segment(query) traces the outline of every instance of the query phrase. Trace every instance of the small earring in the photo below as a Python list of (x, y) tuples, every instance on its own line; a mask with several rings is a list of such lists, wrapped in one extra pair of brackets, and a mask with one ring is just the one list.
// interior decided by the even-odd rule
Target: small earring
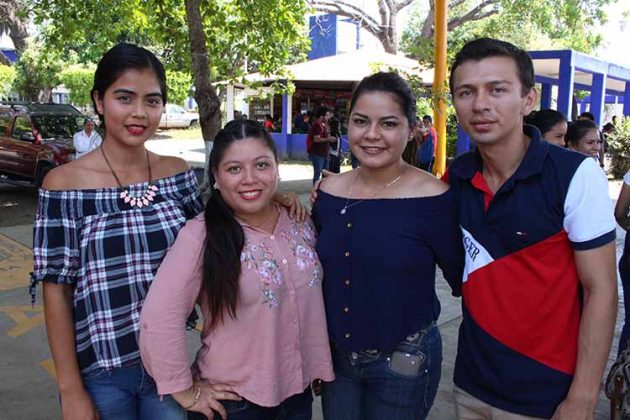
[(216, 181), (213, 185), (213, 187), (215, 190), (219, 190), (219, 187), (217, 182)]

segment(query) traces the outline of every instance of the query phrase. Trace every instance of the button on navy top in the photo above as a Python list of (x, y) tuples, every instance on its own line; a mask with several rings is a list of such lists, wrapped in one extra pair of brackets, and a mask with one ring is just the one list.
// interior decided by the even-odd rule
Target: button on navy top
[(391, 199), (369, 199), (352, 206), (357, 200), (350, 200), (346, 213), (342, 215), (340, 211), (346, 203), (347, 198), (337, 197), (320, 190), (312, 213), (318, 231), (317, 251), (324, 270), (324, 295), (330, 339), (340, 348), (351, 351), (372, 349), (385, 350), (392, 349), (409, 334), (420, 330), (438, 318), (440, 306), (435, 290), (436, 263), (440, 266), (455, 295), (460, 295), (463, 264), (463, 250), (454, 194), (450, 190), (440, 195), (431, 197)]

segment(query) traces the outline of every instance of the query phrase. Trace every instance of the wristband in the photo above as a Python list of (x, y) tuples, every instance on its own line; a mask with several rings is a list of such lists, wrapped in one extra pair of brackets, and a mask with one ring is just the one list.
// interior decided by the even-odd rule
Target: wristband
[(201, 389), (200, 385), (197, 389), (193, 402), (189, 406), (185, 407), (182, 407), (186, 410), (188, 410), (192, 408), (198, 401), (200, 397)]

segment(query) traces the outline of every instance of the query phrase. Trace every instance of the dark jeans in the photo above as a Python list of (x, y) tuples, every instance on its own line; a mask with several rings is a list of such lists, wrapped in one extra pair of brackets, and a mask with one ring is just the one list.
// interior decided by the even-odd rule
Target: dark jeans
[(336, 378), (333, 382), (325, 384), (322, 398), (323, 412), (325, 420), (412, 420), (425, 419), (435, 399), (441, 374), (442, 348), (441, 336), (436, 325), (432, 323), (428, 328), (409, 337), (398, 345), (394, 351), (384, 352), (373, 350), (358, 352), (349, 352), (333, 346), (333, 362)]
[(626, 233), (623, 253), (619, 263), (619, 271), (622, 283), (624, 304), (624, 313), (625, 311), (624, 323), (618, 345), (619, 348), (618, 355), (626, 348), (627, 340), (630, 339), (630, 232)]
[[(303, 393), (294, 395), (286, 399), (279, 405), (275, 407), (263, 407), (253, 403), (244, 399), (240, 401), (232, 401), (226, 400), (221, 402), (228, 414), (228, 420), (311, 420), (312, 414), (312, 402), (313, 400), (310, 385)], [(202, 414), (194, 412), (188, 412), (188, 420), (206, 420), (206, 417)], [(214, 420), (222, 420), (219, 415), (215, 413)]]
[(328, 170), (328, 157), (320, 156), (321, 155), (308, 154), (309, 159), (312, 163), (313, 167), (313, 185), (320, 179), (323, 168), (324, 169)]
[(157, 394), (156, 384), (143, 367), (141, 363), (128, 367), (116, 368), (109, 371), (101, 369), (82, 375), (84, 385), (98, 410), (101, 420), (186, 420), (186, 411), (169, 395), (161, 397)]

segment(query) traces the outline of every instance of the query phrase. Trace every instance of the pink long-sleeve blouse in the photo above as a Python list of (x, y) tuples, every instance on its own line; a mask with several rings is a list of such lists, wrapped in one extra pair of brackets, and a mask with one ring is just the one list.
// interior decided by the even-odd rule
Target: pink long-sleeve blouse
[(321, 287), (322, 270), (315, 251), (315, 231), (311, 221), (300, 223), (290, 220), (285, 209), (280, 209), (280, 217), (273, 233), (269, 234), (242, 223), (246, 240), (241, 256), (242, 272), (239, 282), (239, 298), (235, 320), (226, 314), (223, 322), (209, 330), (209, 322), (205, 322), (201, 336), (202, 346), (191, 369), (188, 356), (185, 322), (195, 303), (199, 303), (205, 321), (210, 317), (206, 294), (202, 287), (201, 255), (205, 238), (205, 222), (202, 214), (191, 220), (180, 231), (174, 244), (161, 265), (144, 302), (140, 322), (140, 350), (144, 365), (156, 382), (159, 394), (170, 394), (186, 390), (192, 385), (193, 373), (208, 382), (230, 384), (240, 396), (261, 406), (275, 406), (292, 395), (300, 393), (316, 378), (328, 381), (334, 380)]

